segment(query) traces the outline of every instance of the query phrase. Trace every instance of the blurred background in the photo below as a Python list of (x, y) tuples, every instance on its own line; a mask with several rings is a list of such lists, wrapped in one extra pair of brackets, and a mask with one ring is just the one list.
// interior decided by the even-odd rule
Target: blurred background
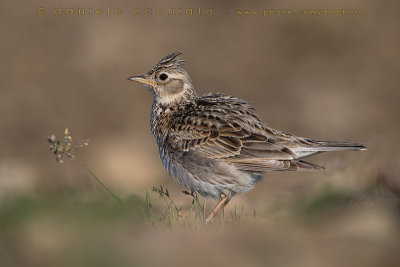
[[(33, 3), (0, 1), (0, 149), (0, 266), (78, 266), (187, 265), (200, 266), (221, 264), (259, 266), (271, 265), (302, 266), (399, 266), (399, 184), (398, 167), (400, 163), (399, 120), (399, 5), (398, 1), (325, 1), (303, 0), (292, 3), (285, 1), (219, 1), (149, 1), (142, 3), (127, 1), (71, 1), (57, 2), (40, 0)], [(158, 150), (149, 126), (152, 97), (142, 85), (126, 81), (128, 76), (144, 74), (162, 57), (174, 51), (182, 52), (197, 93), (220, 92), (246, 99), (266, 122), (273, 127), (297, 135), (316, 139), (360, 142), (368, 146), (368, 151), (329, 153), (308, 160), (327, 168), (322, 172), (291, 172), (267, 173), (254, 190), (233, 200), (226, 212), (231, 212), (235, 205), (244, 207), (241, 222), (227, 227), (213, 226), (196, 230), (178, 227), (173, 230), (148, 226), (143, 220), (142, 212), (125, 214), (110, 207), (108, 195), (75, 160), (59, 164), (48, 150), (47, 136), (54, 134), (60, 139), (68, 126), (74, 140), (90, 139), (89, 145), (79, 157), (108, 185), (131, 203), (131, 209), (143, 206), (146, 190), (159, 185), (167, 187), (178, 204), (188, 208), (191, 200), (179, 192), (184, 188), (169, 179), (158, 157)], [(335, 10), (362, 11), (365, 15), (238, 15), (237, 10), (294, 10)], [(93, 14), (97, 8), (103, 8), (104, 15)], [(78, 8), (85, 8), (86, 15), (78, 15)], [(185, 15), (186, 9), (193, 9), (193, 15)], [(120, 15), (112, 15), (114, 9), (120, 9)], [(168, 15), (169, 8), (174, 9), (175, 15)], [(163, 15), (155, 14), (157, 9), (163, 9)], [(145, 15), (146, 8), (152, 11), (151, 15)], [(209, 200), (207, 208), (216, 204)]]

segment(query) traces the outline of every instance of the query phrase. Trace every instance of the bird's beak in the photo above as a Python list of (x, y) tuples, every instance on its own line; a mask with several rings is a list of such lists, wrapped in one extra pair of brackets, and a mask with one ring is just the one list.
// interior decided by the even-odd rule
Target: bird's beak
[(128, 80), (130, 80), (138, 82), (145, 84), (152, 85), (152, 86), (159, 85), (156, 82), (146, 79), (145, 76), (141, 75), (139, 76), (133, 76), (128, 78)]

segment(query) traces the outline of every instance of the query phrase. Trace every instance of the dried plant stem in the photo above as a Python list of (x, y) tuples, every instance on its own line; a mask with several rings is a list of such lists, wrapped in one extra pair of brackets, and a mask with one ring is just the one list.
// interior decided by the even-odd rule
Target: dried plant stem
[(86, 165), (75, 153), (75, 156), (80, 165), (90, 173), (92, 177), (94, 177), (97, 182), (112, 196), (116, 199), (119, 203), (124, 204), (124, 202), (120, 196), (101, 181), (100, 178)]

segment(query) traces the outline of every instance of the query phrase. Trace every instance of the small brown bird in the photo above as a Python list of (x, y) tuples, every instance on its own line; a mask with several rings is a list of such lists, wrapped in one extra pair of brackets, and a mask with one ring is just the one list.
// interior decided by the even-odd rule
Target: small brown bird
[(323, 168), (300, 159), (315, 154), (328, 151), (351, 150), (366, 150), (365, 146), (359, 143), (326, 141), (318, 141), (289, 134), (273, 129), (260, 118), (246, 101), (230, 96), (218, 93), (212, 93), (200, 96), (195, 92), (191, 79), (188, 74), (182, 67), (185, 61), (180, 58), (181, 53), (175, 52), (163, 58), (145, 75), (128, 77), (128, 79), (142, 83), (149, 89), (153, 96), (153, 102), (151, 114), (151, 130), (158, 144), (160, 157), (169, 174), (187, 188), (205, 197), (211, 197), (219, 200), (218, 204), (205, 220), (208, 222), (225, 207), (233, 196), (250, 190), (260, 181), (265, 171), (291, 171), (314, 170)]

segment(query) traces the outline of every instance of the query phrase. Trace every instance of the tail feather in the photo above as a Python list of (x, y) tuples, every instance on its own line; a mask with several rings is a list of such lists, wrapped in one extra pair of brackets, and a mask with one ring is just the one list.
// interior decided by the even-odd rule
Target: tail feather
[(313, 163), (307, 162), (300, 160), (291, 160), (293, 161), (289, 161), (290, 163), (290, 167), (287, 169), (290, 171), (302, 171), (317, 170), (321, 170), (326, 169), (323, 167)]
[(306, 157), (314, 154), (331, 151), (338, 151), (347, 150), (362, 151), (367, 149), (368, 148), (364, 145), (359, 143), (348, 142), (326, 141), (322, 141), (306, 140), (312, 143), (302, 146), (300, 146), (295, 148), (291, 148), (291, 149), (296, 155), (296, 159), (298, 159)]
[[(358, 151), (367, 149), (365, 145), (359, 143), (347, 142), (327, 141), (316, 141), (316, 144), (320, 145), (315, 148), (320, 149), (320, 151), (325, 151), (344, 150), (356, 150)], [(322, 150), (323, 149), (325, 149), (327, 150)]]

